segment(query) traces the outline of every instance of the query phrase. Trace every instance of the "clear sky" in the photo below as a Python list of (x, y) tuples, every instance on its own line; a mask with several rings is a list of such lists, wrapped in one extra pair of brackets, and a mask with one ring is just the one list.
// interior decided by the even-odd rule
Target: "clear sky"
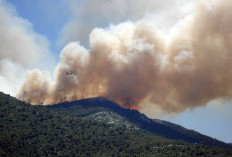
[[(35, 68), (47, 69), (52, 72), (59, 61), (60, 52), (66, 44), (72, 41), (78, 42), (88, 49), (89, 47), (89, 35), (95, 27), (106, 28), (112, 24), (118, 24), (129, 20), (133, 22), (143, 19), (154, 21), (158, 28), (168, 33), (170, 29), (176, 22), (181, 23), (181, 19), (192, 13), (193, 7), (193, 0), (187, 3), (183, 0), (168, 0), (164, 2), (161, 0), (150, 0), (144, 5), (145, 1), (139, 0), (132, 1), (112, 0), (98, 0), (94, 1), (88, 0), (6, 0), (0, 0), (0, 12), (1, 18), (5, 17), (11, 20), (10, 24), (5, 27), (0, 27), (0, 33), (4, 33), (7, 28), (11, 29), (11, 32), (19, 33), (20, 37), (15, 38), (11, 41), (17, 43), (18, 40), (31, 40), (35, 41), (30, 48), (24, 50), (32, 51), (39, 55), (46, 52), (46, 58), (54, 58), (51, 60), (45, 60), (42, 66), (40, 61), (31, 59), (33, 63), (25, 63), (24, 58), (20, 60), (2, 52), (8, 50), (7, 47), (3, 49), (0, 48), (1, 53), (0, 60), (10, 66), (6, 68), (0, 67), (0, 80), (1, 86), (7, 86), (10, 82), (14, 81), (13, 74), (4, 75), (3, 72), (6, 69), (14, 70), (16, 66), (21, 68), (14, 73), (23, 72)], [(192, 129), (212, 137), (223, 141), (232, 143), (232, 101), (213, 101), (202, 106), (191, 109), (188, 108), (181, 113), (161, 116), (161, 119), (167, 120), (181, 125), (189, 129)], [(13, 84), (12, 89), (18, 88), (18, 85), (24, 79), (18, 79), (18, 84)], [(0, 41), (8, 40), (4, 35)], [(11, 60), (16, 64), (8, 63), (8, 60)], [(7, 92), (12, 93), (13, 90), (4, 90)], [(19, 31), (14, 29), (20, 25)], [(42, 52), (37, 47), (43, 47)], [(150, 117), (155, 116), (150, 113)], [(7, 57), (11, 59), (3, 59)], [(29, 38), (24, 39), (25, 36)], [(11, 24), (12, 20), (14, 24)], [(51, 62), (51, 64), (46, 63)], [(10, 78), (9, 80), (5, 78)]]

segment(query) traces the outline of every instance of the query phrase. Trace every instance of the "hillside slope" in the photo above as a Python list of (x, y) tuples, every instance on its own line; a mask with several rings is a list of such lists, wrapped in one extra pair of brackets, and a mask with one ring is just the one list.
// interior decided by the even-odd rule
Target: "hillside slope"
[(155, 156), (198, 156), (227, 156), (232, 155), (232, 151), (219, 148), (212, 148), (198, 144), (192, 144), (166, 139), (162, 137), (147, 133), (143, 133), (137, 130), (111, 124), (90, 120), (86, 117), (80, 118), (49, 110), (43, 107), (37, 106), (32, 106), (2, 93), (0, 93), (0, 156), (80, 156)]
[(123, 117), (125, 122), (135, 125), (133, 127), (150, 132), (163, 137), (171, 139), (180, 140), (192, 143), (197, 143), (204, 144), (208, 146), (224, 147), (225, 148), (231, 149), (232, 147), (225, 143), (212, 138), (201, 134), (193, 130), (186, 129), (178, 125), (168, 122), (160, 120), (150, 119), (148, 117), (136, 110), (132, 110), (126, 109), (113, 102), (108, 100), (101, 97), (97, 97), (99, 98), (94, 98), (84, 99), (72, 102), (67, 102), (59, 104), (48, 106), (46, 107), (58, 112), (78, 117), (83, 117), (100, 112), (105, 111), (112, 112)]

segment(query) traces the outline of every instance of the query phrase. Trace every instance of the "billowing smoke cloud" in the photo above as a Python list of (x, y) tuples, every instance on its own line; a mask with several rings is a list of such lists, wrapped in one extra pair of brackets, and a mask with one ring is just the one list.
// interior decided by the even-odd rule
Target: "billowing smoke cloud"
[[(78, 41), (85, 46), (89, 47), (89, 35), (95, 27), (107, 27), (110, 23), (117, 24), (123, 21), (129, 20), (134, 22), (143, 19), (149, 19), (158, 26), (163, 28), (168, 25), (172, 25), (180, 18), (186, 14), (186, 11), (189, 12), (190, 10), (188, 7), (185, 12), (182, 8), (186, 8), (186, 1), (182, 2), (182, 0), (146, 0), (146, 4), (141, 0), (80, 0), (67, 0), (70, 7), (71, 15), (69, 22), (65, 26), (61, 34), (60, 44), (65, 45), (71, 41)], [(190, 0), (189, 0), (187, 4), (191, 4)]]
[(69, 101), (88, 97), (103, 96), (117, 102), (125, 107), (136, 106), (140, 109), (146, 108), (147, 103), (169, 113), (173, 112), (177, 113), (189, 108), (193, 108), (204, 105), (209, 101), (220, 98), (229, 99), (232, 97), (232, 60), (231, 62), (232, 54), (232, 4), (229, 0), (199, 1), (193, 13), (184, 17), (174, 25), (168, 33), (166, 33), (157, 28), (152, 21), (142, 20), (135, 22), (126, 22), (116, 25), (111, 25), (108, 29), (95, 28), (90, 35), (90, 46), (89, 50), (74, 42), (65, 46), (60, 55), (60, 62), (55, 71), (55, 77), (53, 81), (49, 74), (35, 70), (27, 74), (27, 80), (22, 87), (18, 97), (21, 99), (34, 104), (49, 104), (61, 102), (65, 99)]
[(23, 82), (24, 75), (27, 69), (37, 67), (38, 62), (45, 58), (48, 53), (48, 43), (46, 38), (34, 32), (31, 24), (27, 20), (23, 19), (18, 16), (16, 11), (13, 6), (12, 6), (4, 0), (0, 0), (0, 90), (13, 95), (19, 90), (20, 86)]

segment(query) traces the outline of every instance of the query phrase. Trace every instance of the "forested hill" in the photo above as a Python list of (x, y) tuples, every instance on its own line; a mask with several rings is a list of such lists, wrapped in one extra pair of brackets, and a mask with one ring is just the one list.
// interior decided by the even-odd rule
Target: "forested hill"
[(111, 101), (101, 97), (91, 98), (70, 102), (66, 102), (59, 104), (47, 106), (46, 107), (55, 111), (69, 115), (79, 117), (83, 117), (98, 113), (104, 111), (112, 112), (126, 119), (122, 122), (124, 123), (127, 121), (133, 124), (138, 128), (152, 133), (156, 135), (171, 139), (180, 140), (193, 143), (197, 143), (204, 144), (210, 146), (218, 146), (231, 149), (231, 146), (225, 143), (212, 138), (201, 134), (193, 130), (185, 129), (184, 127), (169, 122), (156, 119), (150, 119), (145, 115), (136, 110), (126, 109)]
[(0, 157), (9, 156), (100, 156), (98, 157), (107, 156), (232, 156), (232, 151), (226, 149), (206, 146), (199, 144), (191, 144), (184, 142), (169, 139), (135, 129), (126, 127), (112, 123), (106, 123), (103, 121), (93, 121), (91, 116), (78, 117), (57, 112), (40, 106), (34, 106), (18, 100), (10, 96), (0, 92)]

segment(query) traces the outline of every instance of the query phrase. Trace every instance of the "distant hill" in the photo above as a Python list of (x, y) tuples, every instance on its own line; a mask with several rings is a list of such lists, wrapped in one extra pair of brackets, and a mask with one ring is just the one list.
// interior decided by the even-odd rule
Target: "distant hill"
[[(0, 92), (0, 157), (9, 156), (100, 156), (157, 156), (232, 156), (232, 151), (221, 148), (214, 148), (199, 144), (194, 144), (168, 139), (151, 133), (145, 132), (138, 128), (134, 123), (127, 121), (126, 118), (117, 114), (103, 107), (95, 108), (90, 108), (79, 105), (68, 105), (62, 108), (62, 104), (55, 106), (58, 108), (34, 106), (18, 100), (10, 96)], [(72, 107), (75, 111), (79, 110), (81, 112), (69, 112)], [(74, 114), (78, 113), (78, 116), (74, 116)], [(64, 109), (63, 113), (60, 109)], [(122, 123), (124, 121), (128, 122)]]
[(212, 138), (208, 136), (203, 135), (193, 130), (190, 130), (183, 127), (169, 122), (156, 119), (150, 119), (145, 115), (136, 110), (126, 109), (113, 102), (102, 97), (98, 97), (96, 98), (92, 98), (84, 99), (72, 102), (67, 102), (49, 106), (45, 106), (48, 108), (61, 113), (70, 115), (78, 117), (83, 117), (100, 112), (104, 111), (108, 111), (121, 116), (126, 120), (125, 122), (132, 124), (139, 129), (147, 131), (163, 137), (171, 139), (180, 140), (192, 143), (205, 144), (203, 145), (211, 146), (222, 147), (231, 149), (232, 147), (225, 143)]

